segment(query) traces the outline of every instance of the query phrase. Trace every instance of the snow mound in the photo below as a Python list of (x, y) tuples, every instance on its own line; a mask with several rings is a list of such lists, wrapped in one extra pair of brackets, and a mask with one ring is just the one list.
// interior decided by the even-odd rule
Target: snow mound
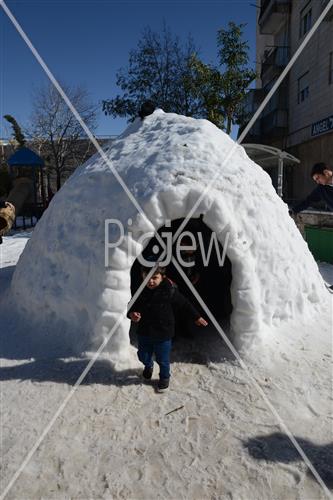
[[(239, 344), (258, 338), (270, 327), (292, 320), (314, 316), (328, 296), (317, 266), (294, 222), (288, 215), (288, 208), (277, 195), (267, 174), (247, 156), (243, 148), (235, 144), (231, 138), (208, 121), (194, 119), (157, 110), (143, 121), (137, 120), (115, 141), (105, 149), (106, 154), (148, 217), (140, 215), (114, 176), (110, 168), (98, 154), (76, 170), (55, 197), (39, 222), (18, 263), (12, 282), (10, 299), (19, 323), (26, 328), (28, 323), (40, 343), (66, 346), (76, 352), (96, 349), (107, 335), (130, 300), (130, 269), (135, 257), (144, 249), (139, 239), (144, 232), (162, 227), (166, 221), (184, 218), (218, 170), (219, 174), (212, 188), (199, 205), (193, 217), (203, 216), (203, 220), (223, 244), (229, 233), (227, 254), (232, 264), (231, 296), (234, 309), (229, 322)], [(115, 365), (129, 358), (129, 320), (125, 318), (112, 336), (106, 349)], [(105, 268), (105, 219), (119, 219), (126, 229), (133, 222), (120, 247), (109, 250), (109, 265)], [(232, 156), (224, 163), (231, 148), (235, 148)]]

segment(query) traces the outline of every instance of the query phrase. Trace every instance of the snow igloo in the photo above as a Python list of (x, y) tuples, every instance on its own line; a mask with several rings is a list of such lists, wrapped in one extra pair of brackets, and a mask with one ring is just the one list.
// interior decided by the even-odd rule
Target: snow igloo
[[(167, 221), (178, 221), (185, 218), (212, 179), (217, 175), (214, 183), (200, 202), (192, 216), (216, 234), (222, 246), (229, 237), (225, 253), (232, 267), (229, 288), (232, 307), (230, 327), (237, 345), (241, 347), (243, 338), (257, 339), (269, 333), (269, 329), (298, 318), (314, 318), (328, 294), (315, 262), (288, 211), (288, 207), (277, 195), (268, 174), (248, 157), (243, 148), (210, 122), (156, 110), (142, 121), (138, 119), (104, 149), (106, 155), (147, 216), (140, 214), (99, 153), (77, 169), (56, 195), (36, 227), (19, 261), (12, 280), (10, 298), (15, 308), (15, 317), (36, 342), (43, 343), (53, 350), (58, 347), (76, 354), (97, 349), (115, 325), (131, 298), (131, 267), (150, 240), (140, 241), (142, 234), (162, 228)], [(124, 366), (133, 353), (129, 338), (130, 321), (125, 316), (114, 331), (105, 349), (114, 366)], [(120, 244), (105, 250), (106, 219), (118, 220), (126, 232)], [(217, 287), (215, 296), (217, 303), (222, 298)]]

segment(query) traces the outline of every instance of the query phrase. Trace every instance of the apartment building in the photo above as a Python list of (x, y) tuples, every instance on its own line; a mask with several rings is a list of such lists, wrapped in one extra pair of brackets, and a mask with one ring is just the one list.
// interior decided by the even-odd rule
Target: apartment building
[[(260, 118), (252, 128), (244, 142), (255, 142), (275, 146), (288, 152), (300, 159), (300, 165), (288, 167), (285, 177), (284, 196), (287, 201), (302, 199), (314, 186), (309, 174), (313, 163), (323, 161), (333, 166), (333, 8), (322, 22), (281, 85), (261, 114)], [(313, 25), (328, 4), (328, 0), (261, 0), (257, 21), (257, 74), (256, 89), (252, 90), (247, 97), (246, 107), (248, 112), (254, 111), (274, 84), (292, 56), (300, 46)]]

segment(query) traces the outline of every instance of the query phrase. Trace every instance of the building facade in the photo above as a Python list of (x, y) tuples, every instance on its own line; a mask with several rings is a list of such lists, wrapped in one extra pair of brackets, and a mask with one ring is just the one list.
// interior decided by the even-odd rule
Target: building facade
[[(319, 162), (325, 162), (333, 167), (333, 7), (321, 23), (282, 83), (269, 102), (244, 142), (257, 142), (277, 147), (287, 151), (301, 160), (300, 164), (287, 169), (285, 180), (284, 195), (286, 201), (298, 200), (307, 195), (314, 185), (309, 173), (313, 164)], [(328, 0), (261, 0), (257, 21), (257, 74), (256, 88), (248, 94), (246, 106), (248, 111), (254, 111), (271, 88), (318, 18), (328, 4)]]

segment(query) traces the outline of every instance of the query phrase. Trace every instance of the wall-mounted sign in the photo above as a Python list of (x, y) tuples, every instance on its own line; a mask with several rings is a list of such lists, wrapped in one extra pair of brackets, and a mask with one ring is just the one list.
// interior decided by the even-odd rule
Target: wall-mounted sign
[(311, 134), (312, 136), (316, 136), (330, 131), (333, 130), (333, 115), (330, 116), (317, 122), (312, 124), (311, 127)]

